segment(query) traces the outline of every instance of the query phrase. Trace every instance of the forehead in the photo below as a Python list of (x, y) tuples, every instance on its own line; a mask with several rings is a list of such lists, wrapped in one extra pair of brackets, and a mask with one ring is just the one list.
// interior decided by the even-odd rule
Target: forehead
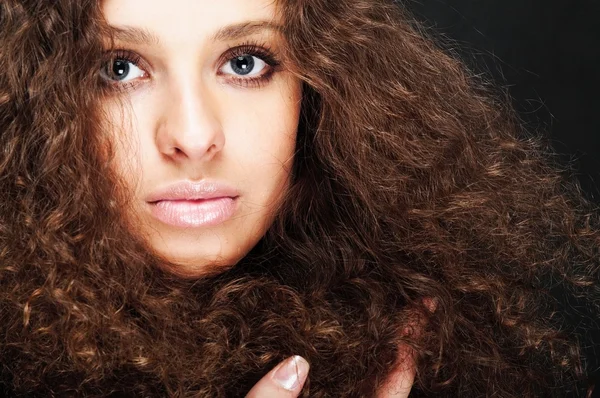
[(205, 39), (214, 37), (214, 33), (226, 26), (243, 23), (250, 21), (262, 21), (275, 24), (280, 24), (280, 20), (273, 0), (144, 0), (104, 0), (102, 6), (104, 16), (109, 24), (115, 26), (138, 27), (154, 32), (163, 40), (183, 42), (182, 41)]

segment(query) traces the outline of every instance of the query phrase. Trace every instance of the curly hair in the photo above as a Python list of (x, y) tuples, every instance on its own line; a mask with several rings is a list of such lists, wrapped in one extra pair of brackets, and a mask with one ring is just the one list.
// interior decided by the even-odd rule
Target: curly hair
[[(304, 356), (312, 365), (302, 396), (371, 397), (396, 364), (399, 344), (409, 344), (417, 355), (417, 376), (412, 396), (524, 397), (563, 396), (585, 390), (584, 360), (577, 336), (564, 321), (553, 293), (557, 289), (586, 303), (591, 313), (598, 315), (599, 220), (580, 193), (553, 162), (549, 149), (523, 129), (505, 100), (467, 69), (391, 0), (278, 0), (277, 5), (285, 20), (286, 64), (305, 83), (292, 185), (273, 226), (245, 259), (224, 273), (196, 280), (181, 280), (163, 270), (149, 248), (122, 221), (123, 188), (112, 169), (109, 144), (100, 132), (104, 120), (98, 106), (104, 95), (98, 78), (104, 25), (98, 0), (4, 0), (0, 5), (0, 355), (0, 385), (18, 396), (242, 396), (272, 366), (292, 353)], [(425, 306), (426, 298), (434, 299), (434, 309)]]

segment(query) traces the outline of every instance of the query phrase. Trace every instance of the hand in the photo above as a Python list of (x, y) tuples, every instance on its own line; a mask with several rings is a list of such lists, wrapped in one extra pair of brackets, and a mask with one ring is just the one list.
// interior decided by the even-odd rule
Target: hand
[[(275, 398), (294, 398), (299, 395), (306, 380), (309, 369), (309, 364), (301, 357), (295, 356), (287, 359), (278, 365), (266, 375), (251, 389), (246, 398), (270, 397)], [(390, 375), (384, 384), (377, 392), (377, 398), (404, 398), (408, 397), (414, 380), (415, 370), (413, 355), (409, 352), (410, 348), (406, 348), (399, 353), (401, 360), (396, 368)]]
[[(294, 356), (280, 363), (257, 383), (248, 394), (246, 398), (270, 397), (279, 398), (297, 397), (300, 393), (308, 375), (309, 365), (301, 356)], [(408, 345), (401, 345), (399, 348), (397, 365), (380, 388), (376, 392), (376, 398), (408, 398), (413, 385), (416, 372), (415, 357), (414, 351)], [(433, 313), (437, 307), (437, 299), (425, 298), (423, 301), (428, 310)], [(421, 319), (404, 333), (409, 334), (411, 330), (416, 330), (417, 336), (424, 326), (425, 319)]]
[[(416, 372), (415, 353), (412, 348), (406, 345), (400, 345), (399, 347), (396, 366), (382, 386), (377, 390), (376, 398), (407, 398), (412, 388)], [(418, 337), (425, 326), (426, 319), (422, 317), (409, 327), (407, 327), (403, 334), (408, 335), (412, 332), (413, 336)], [(438, 299), (427, 297), (423, 299), (423, 305), (433, 314), (437, 308)]]
[(414, 359), (414, 354), (409, 346), (401, 346), (399, 350), (398, 363), (383, 385), (378, 390), (376, 396), (378, 398), (407, 398), (411, 390), (414, 380), (416, 369)]
[(287, 359), (279, 364), (259, 381), (250, 391), (245, 398), (257, 398), (261, 397), (278, 398), (288, 398), (297, 397), (300, 393), (308, 375), (309, 367), (308, 362), (299, 356), (294, 356)]

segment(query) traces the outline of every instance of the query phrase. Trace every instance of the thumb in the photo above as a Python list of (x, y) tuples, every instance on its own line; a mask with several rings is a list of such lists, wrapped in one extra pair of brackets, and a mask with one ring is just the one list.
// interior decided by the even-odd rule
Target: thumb
[(309, 365), (307, 361), (299, 356), (294, 356), (287, 359), (279, 364), (259, 381), (250, 391), (245, 398), (271, 397), (276, 398), (280, 398), (297, 397), (300, 393), (308, 375)]

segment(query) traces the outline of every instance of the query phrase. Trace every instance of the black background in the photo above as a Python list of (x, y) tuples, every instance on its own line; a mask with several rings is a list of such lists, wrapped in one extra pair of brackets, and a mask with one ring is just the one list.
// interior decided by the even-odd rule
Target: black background
[(577, 176), (589, 198), (600, 204), (600, 83), (600, 0), (405, 0), (403, 4), (428, 26), (454, 40), (464, 55), (464, 60), (477, 72), (486, 72), (497, 84), (507, 87), (521, 116), (531, 130), (544, 130), (551, 138), (555, 151), (560, 153), (565, 164), (570, 163), (575, 169)]
[[(405, 0), (401, 3), (435, 33), (444, 35), (454, 43), (453, 47), (475, 73), (484, 73), (495, 83), (508, 89), (514, 105), (524, 122), (531, 130), (542, 131), (549, 137), (556, 152), (560, 154), (564, 164), (572, 167), (588, 198), (600, 205), (600, 0)], [(583, 304), (565, 297), (563, 301), (566, 319), (578, 326), (588, 359), (588, 368), (594, 379), (599, 380), (600, 320), (582, 321), (581, 312), (590, 314)], [(594, 396), (600, 397), (600, 391), (595, 391)], [(554, 292), (562, 298), (564, 292)]]

